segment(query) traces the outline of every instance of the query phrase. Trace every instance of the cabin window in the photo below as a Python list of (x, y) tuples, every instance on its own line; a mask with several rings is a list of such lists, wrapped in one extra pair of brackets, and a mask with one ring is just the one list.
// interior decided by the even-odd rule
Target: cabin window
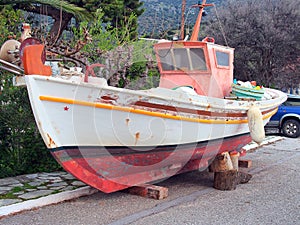
[(218, 51), (216, 51), (216, 55), (217, 63), (218, 66), (229, 66), (229, 53)]
[(192, 64), (192, 68), (195, 70), (207, 70), (205, 58), (203, 49), (201, 48), (191, 48), (190, 51), (191, 60)]
[(159, 49), (158, 52), (158, 56), (159, 56), (163, 72), (164, 71), (174, 71), (178, 70), (187, 71), (207, 71), (207, 67), (205, 57), (204, 50), (201, 48), (171, 48), (169, 49)]
[(174, 70), (174, 67), (171, 54), (171, 49), (162, 49), (158, 51), (162, 67), (163, 70), (165, 71)]
[(173, 48), (175, 58), (176, 68), (176, 69), (183, 70), (190, 70), (190, 65), (188, 56), (187, 49), (183, 48), (175, 48), (174, 50)]

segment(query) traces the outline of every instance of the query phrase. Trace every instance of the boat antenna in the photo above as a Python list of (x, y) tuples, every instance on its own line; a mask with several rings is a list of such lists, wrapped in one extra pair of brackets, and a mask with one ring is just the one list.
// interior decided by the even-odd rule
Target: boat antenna
[(192, 41), (196, 41), (198, 40), (198, 36), (200, 29), (200, 25), (202, 17), (202, 15), (204, 8), (209, 6), (213, 6), (213, 4), (206, 4), (206, 0), (203, 0), (201, 5), (199, 2), (191, 7), (195, 8), (199, 8), (199, 13), (196, 20), (191, 38), (190, 40)]
[(185, 31), (184, 33), (185, 18), (186, 1), (187, 0), (182, 0), (181, 16), (181, 28), (180, 35), (181, 33), (180, 39), (182, 40), (184, 39)]

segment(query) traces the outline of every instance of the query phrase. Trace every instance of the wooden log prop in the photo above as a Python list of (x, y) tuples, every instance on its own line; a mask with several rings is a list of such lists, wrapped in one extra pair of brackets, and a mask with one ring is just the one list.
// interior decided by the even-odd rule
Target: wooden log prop
[(216, 157), (212, 162), (210, 166), (210, 171), (213, 172), (219, 172), (226, 171), (234, 169), (233, 168), (232, 162), (230, 156), (228, 152), (224, 152), (216, 156)]
[(238, 171), (239, 163), (239, 159), (240, 153), (235, 151), (234, 152), (230, 152), (230, 158), (232, 162), (233, 168), (234, 169)]
[(216, 157), (213, 161), (210, 166), (210, 170), (215, 173), (214, 174), (214, 182), (213, 187), (219, 190), (235, 190), (238, 184), (242, 183), (247, 183), (252, 177), (252, 175), (243, 172), (239, 172), (238, 170), (239, 164), (239, 153), (237, 152), (231, 152), (230, 154), (226, 152), (221, 154), (216, 156)]
[(238, 171), (234, 169), (232, 170), (219, 172), (215, 172), (214, 175), (214, 182), (213, 187), (219, 190), (235, 190), (238, 184), (244, 184), (249, 182), (252, 177), (252, 175), (247, 173)]
[(252, 140), (259, 144), (263, 141), (265, 137), (265, 133), (264, 129), (263, 120), (262, 114), (260, 110), (256, 105), (252, 105), (249, 109), (247, 113), (249, 130), (250, 130), (250, 134), (252, 138)]
[(235, 190), (238, 183), (238, 171), (233, 169), (233, 170), (224, 171), (216, 172), (214, 174), (214, 182), (213, 187), (219, 190)]

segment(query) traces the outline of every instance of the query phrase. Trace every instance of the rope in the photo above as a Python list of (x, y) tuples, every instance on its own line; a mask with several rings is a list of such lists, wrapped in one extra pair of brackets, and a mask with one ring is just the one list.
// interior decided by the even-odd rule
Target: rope
[(223, 28), (220, 20), (219, 17), (217, 9), (217, 6), (214, 4), (213, 3), (215, 11), (219, 26), (220, 29), (226, 45), (228, 47), (229, 46), (226, 38), (226, 35)]

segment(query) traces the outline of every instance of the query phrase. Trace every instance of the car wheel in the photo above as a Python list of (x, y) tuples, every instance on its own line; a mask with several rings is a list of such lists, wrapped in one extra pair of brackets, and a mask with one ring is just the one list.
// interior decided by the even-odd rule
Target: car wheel
[(285, 121), (282, 126), (282, 132), (285, 136), (295, 138), (300, 136), (300, 123), (296, 120), (292, 119), (288, 119), (290, 120)]

